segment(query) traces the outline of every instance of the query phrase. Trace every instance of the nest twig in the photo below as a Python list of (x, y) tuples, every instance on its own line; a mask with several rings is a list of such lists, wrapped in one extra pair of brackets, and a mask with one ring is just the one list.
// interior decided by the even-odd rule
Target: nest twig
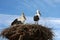
[(10, 40), (49, 40), (47, 39), (52, 40), (53, 40), (53, 34), (51, 28), (49, 28), (39, 25), (33, 25), (35, 24), (30, 25), (26, 25), (18, 24), (20, 25), (15, 25), (14, 27), (14, 25), (8, 28), (4, 29), (4, 31), (2, 31), (1, 35), (4, 37), (8, 38)]

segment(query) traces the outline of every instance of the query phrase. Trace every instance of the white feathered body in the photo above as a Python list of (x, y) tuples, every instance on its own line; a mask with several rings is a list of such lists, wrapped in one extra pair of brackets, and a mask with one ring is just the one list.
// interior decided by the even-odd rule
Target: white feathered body
[(15, 19), (11, 24), (11, 25), (18, 24), (24, 24), (25, 20), (26, 20), (26, 18), (24, 14), (23, 13), (20, 17)]

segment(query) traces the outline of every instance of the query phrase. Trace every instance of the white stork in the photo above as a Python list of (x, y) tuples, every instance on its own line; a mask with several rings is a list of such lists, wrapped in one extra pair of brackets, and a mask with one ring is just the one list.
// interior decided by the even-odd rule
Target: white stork
[(35, 24), (38, 24), (38, 22), (40, 18), (41, 15), (39, 10), (37, 10), (35, 15), (34, 18)]
[(26, 19), (25, 15), (24, 14), (23, 12), (22, 15), (18, 18), (15, 19), (11, 24), (11, 25), (18, 24), (24, 24), (24, 23)]

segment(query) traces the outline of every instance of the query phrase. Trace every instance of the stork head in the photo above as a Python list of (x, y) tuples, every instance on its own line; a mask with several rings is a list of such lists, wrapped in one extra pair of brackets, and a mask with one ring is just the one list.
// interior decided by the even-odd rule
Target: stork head
[(39, 10), (37, 10), (37, 13), (39, 13)]
[(26, 21), (26, 18), (23, 12), (22, 14), (23, 17)]
[(40, 16), (40, 11), (38, 9), (36, 12), (36, 15)]
[(21, 16), (25, 16), (24, 13), (24, 11), (21, 15)]
[(18, 21), (21, 21), (23, 24), (25, 22), (26, 18), (23, 12), (20, 17), (19, 16)]

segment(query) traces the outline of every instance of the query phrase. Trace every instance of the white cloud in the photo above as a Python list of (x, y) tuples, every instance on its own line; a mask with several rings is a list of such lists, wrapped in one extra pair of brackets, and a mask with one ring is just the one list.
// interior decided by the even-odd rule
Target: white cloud
[(52, 22), (56, 24), (60, 24), (60, 20), (50, 20), (48, 21)]
[[(17, 17), (19, 16), (15, 15), (10, 15), (0, 14), (0, 29), (3, 28), (7, 27), (6, 26), (10, 25), (11, 22)], [(4, 27), (4, 26), (5, 26), (6, 27)]]
[[(0, 26), (2, 24), (6, 25), (10, 25), (13, 20), (18, 17), (20, 16), (18, 15), (10, 15), (0, 14)], [(60, 22), (60, 18), (54, 18), (50, 17), (44, 18), (42, 16), (39, 22), (39, 24), (46, 25), (48, 26), (50, 24), (55, 24), (53, 25), (58, 24), (59, 26)], [(34, 17), (27, 17), (26, 23), (34, 23), (33, 18)]]
[(3, 22), (8, 23), (15, 18), (19, 16), (15, 15), (10, 15), (0, 14), (0, 23), (5, 23)]
[(55, 34), (54, 39), (58, 40), (56, 39), (60, 39), (60, 30), (54, 30), (54, 36)]

